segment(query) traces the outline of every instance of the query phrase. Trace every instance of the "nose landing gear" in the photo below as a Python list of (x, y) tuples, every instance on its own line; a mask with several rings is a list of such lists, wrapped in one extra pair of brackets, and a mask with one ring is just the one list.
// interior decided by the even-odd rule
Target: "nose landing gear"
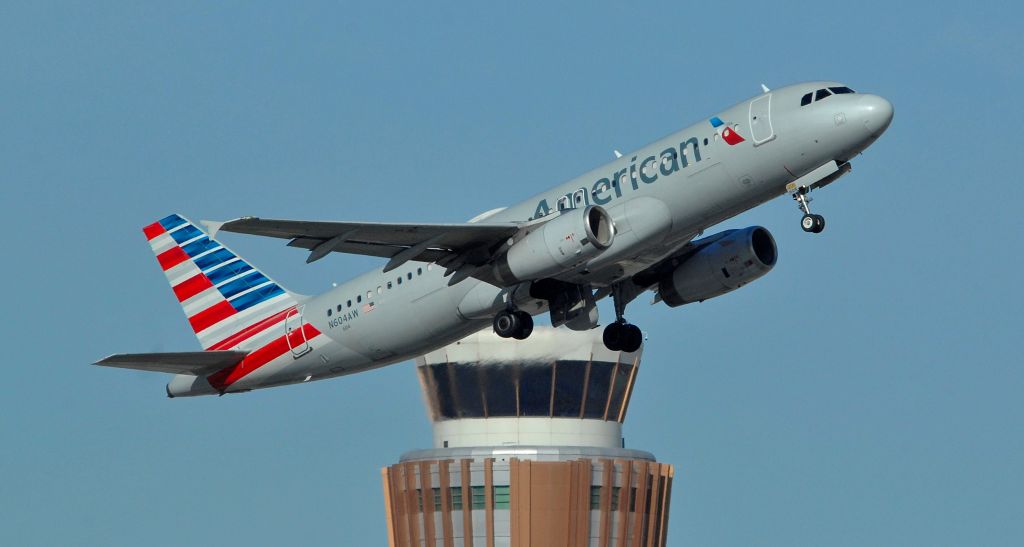
[(532, 316), (524, 311), (518, 310), (503, 310), (496, 315), (493, 321), (493, 327), (494, 331), (499, 337), (506, 338), (513, 338), (519, 340), (523, 340), (529, 337), (533, 330), (534, 326)]
[(825, 227), (825, 218), (821, 215), (810, 213), (809, 202), (813, 200), (807, 195), (810, 190), (807, 186), (800, 186), (792, 196), (795, 201), (797, 201), (799, 207), (804, 214), (801, 220), (801, 227), (805, 232), (814, 233), (821, 233)]

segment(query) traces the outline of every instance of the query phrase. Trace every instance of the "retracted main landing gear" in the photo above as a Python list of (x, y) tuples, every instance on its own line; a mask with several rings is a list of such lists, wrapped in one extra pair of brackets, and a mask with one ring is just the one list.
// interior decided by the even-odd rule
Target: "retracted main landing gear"
[(815, 214), (811, 214), (809, 207), (809, 203), (813, 199), (806, 195), (811, 191), (807, 186), (800, 186), (792, 196), (804, 214), (801, 220), (801, 227), (805, 232), (814, 233), (819, 233), (823, 231), (825, 227), (825, 218), (821, 215)]
[(533, 330), (534, 326), (533, 320), (531, 315), (525, 311), (508, 309), (500, 312), (496, 315), (493, 321), (493, 327), (494, 331), (499, 337), (506, 338), (513, 338), (519, 340), (523, 340), (529, 337)]
[(638, 350), (643, 342), (643, 336), (641, 330), (635, 325), (628, 323), (623, 316), (625, 306), (621, 285), (617, 284), (612, 286), (612, 296), (615, 308), (616, 320), (607, 326), (603, 333), (603, 343), (609, 350), (616, 351), (633, 352)]

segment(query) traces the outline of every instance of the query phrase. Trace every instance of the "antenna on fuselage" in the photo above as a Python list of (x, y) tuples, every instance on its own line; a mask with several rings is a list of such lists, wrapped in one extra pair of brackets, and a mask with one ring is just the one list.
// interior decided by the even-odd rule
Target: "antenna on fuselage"
[(614, 154), (617, 159), (622, 157), (622, 154), (616, 149), (617, 150), (613, 150)]
[(769, 93), (770, 91), (770, 89), (763, 83), (762, 82), (761, 87), (763, 93)]

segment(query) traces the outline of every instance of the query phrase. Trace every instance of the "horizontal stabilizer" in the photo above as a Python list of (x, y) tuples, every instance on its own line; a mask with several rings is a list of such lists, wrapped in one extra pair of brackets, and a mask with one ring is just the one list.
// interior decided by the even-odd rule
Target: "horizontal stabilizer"
[(136, 354), (114, 354), (95, 363), (96, 365), (177, 374), (187, 374), (199, 376), (206, 375), (237, 364), (243, 360), (248, 353), (244, 351), (203, 351), (195, 352), (140, 353)]

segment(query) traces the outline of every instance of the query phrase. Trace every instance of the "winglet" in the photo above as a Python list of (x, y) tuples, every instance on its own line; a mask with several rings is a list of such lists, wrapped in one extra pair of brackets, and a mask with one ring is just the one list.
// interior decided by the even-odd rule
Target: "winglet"
[(219, 221), (201, 220), (200, 223), (205, 227), (208, 234), (210, 238), (215, 238), (221, 228), (225, 223), (231, 221)]

